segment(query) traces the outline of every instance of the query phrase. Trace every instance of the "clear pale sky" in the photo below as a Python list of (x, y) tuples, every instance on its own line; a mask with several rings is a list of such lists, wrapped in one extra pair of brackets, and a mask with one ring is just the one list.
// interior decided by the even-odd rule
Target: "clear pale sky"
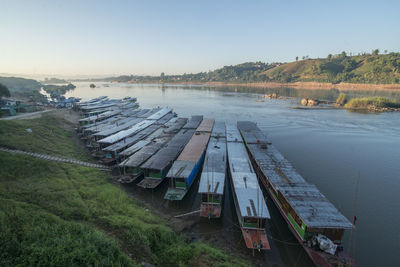
[(224, 1), (220, 0), (176, 1), (171, 0), (157, 1), (49, 1), (39, 1), (0, 0), (0, 73), (31, 74), (76, 75), (145, 74), (158, 75), (162, 72), (173, 74), (207, 71), (227, 65), (232, 65), (248, 61), (279, 62), (293, 61), (296, 56), (325, 57), (330, 53), (334, 54), (345, 51), (349, 53), (368, 52), (376, 48), (398, 52), (400, 47), (400, 1), (320, 1)]

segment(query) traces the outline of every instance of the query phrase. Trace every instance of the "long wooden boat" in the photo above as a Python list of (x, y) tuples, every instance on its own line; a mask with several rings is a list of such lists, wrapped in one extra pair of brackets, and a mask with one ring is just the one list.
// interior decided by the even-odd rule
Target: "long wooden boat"
[(257, 177), (249, 159), (246, 149), (239, 131), (235, 125), (227, 125), (227, 147), (229, 167), (230, 181), (236, 212), (241, 229), (247, 248), (265, 250), (269, 250), (270, 247), (265, 229), (267, 220), (271, 218), (261, 190), (258, 183)]
[(198, 192), (201, 196), (200, 215), (201, 217), (212, 218), (220, 218), (222, 211), (222, 206), (224, 194), (227, 161), (226, 148), (226, 127), (224, 122), (215, 122), (207, 148), (200, 180)]
[(144, 179), (136, 185), (141, 187), (149, 189), (153, 189), (163, 182), (171, 166), (174, 161), (179, 155), (195, 132), (195, 130), (203, 119), (203, 116), (193, 116), (180, 131), (163, 147), (140, 167), (141, 170), (144, 174)]
[(353, 226), (315, 186), (306, 182), (303, 178), (275, 147), (270, 143), (262, 132), (255, 123), (246, 121), (244, 122), (238, 122), (238, 126), (244, 139), (254, 166), (262, 183), (266, 189), (292, 232), (316, 266), (355, 266), (355, 261), (348, 256), (343, 249), (342, 244), (342, 240), (343, 234), (346, 229), (351, 229)]
[(191, 138), (179, 156), (174, 162), (167, 175), (167, 177), (170, 181), (170, 185), (163, 199), (172, 200), (182, 200), (189, 190), (195, 179), (199, 170), (201, 167), (203, 162), (204, 156), (214, 123), (214, 119), (205, 118), (198, 127), (195, 133)]
[(186, 118), (177, 118), (176, 120), (172, 120), (163, 127), (153, 134), (147, 138), (148, 144), (146, 145), (122, 162), (119, 165), (124, 176), (121, 181), (125, 183), (129, 183), (137, 180), (142, 177), (144, 173), (140, 167), (142, 165), (174, 137), (189, 120)]

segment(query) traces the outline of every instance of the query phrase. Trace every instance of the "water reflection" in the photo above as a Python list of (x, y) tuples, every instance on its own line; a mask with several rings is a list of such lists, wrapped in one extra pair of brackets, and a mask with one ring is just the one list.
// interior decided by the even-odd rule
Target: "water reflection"
[[(357, 210), (357, 224), (355, 256), (360, 266), (380, 266), (384, 261), (386, 266), (397, 266), (397, 253), (400, 249), (400, 237), (397, 223), (400, 219), (400, 204), (398, 193), (400, 186), (400, 113), (363, 114), (350, 112), (342, 109), (322, 110), (297, 110), (288, 107), (298, 104), (301, 97), (312, 97), (321, 99), (334, 100), (340, 93), (336, 90), (311, 90), (283, 88), (274, 89), (239, 87), (216, 87), (192, 85), (135, 84), (126, 89), (127, 84), (110, 83), (109, 87), (89, 88), (89, 83), (76, 83), (77, 88), (73, 91), (68, 92), (67, 96), (81, 97), (85, 100), (107, 94), (110, 98), (137, 97), (142, 108), (150, 108), (156, 106), (170, 106), (182, 117), (200, 114), (230, 123), (234, 123), (239, 120), (251, 120), (256, 122), (282, 153), (309, 182), (316, 185), (327, 198), (349, 219), (353, 218), (354, 212), (353, 207), (356, 177), (361, 174)], [(277, 255), (285, 265), (292, 266), (307, 259), (296, 246), (287, 245), (295, 241), (279, 212), (267, 201), (271, 214), (271, 235), (280, 241), (274, 241), (278, 253), (274, 255), (264, 254), (256, 256), (256, 260), (273, 261)], [(237, 251), (252, 258), (252, 252), (242, 248), (241, 239), (228, 219), (233, 222), (237, 221), (228, 192), (225, 199), (224, 218), (220, 223), (209, 225), (199, 221), (194, 228), (198, 237), (208, 237), (213, 243), (219, 240), (228, 246), (235, 246)], [(147, 201), (152, 201), (162, 209), (167, 209), (175, 215), (184, 210), (190, 211), (196, 209), (198, 204), (195, 187), (190, 191), (190, 197), (177, 207), (170, 206), (163, 202), (163, 191), (167, 189), (162, 186), (160, 191), (155, 190), (153, 195), (134, 189), (134, 193), (139, 195)], [(400, 100), (400, 92), (380, 91), (348, 91), (349, 96), (377, 96), (392, 97)], [(255, 102), (261, 95), (275, 93), (287, 99), (267, 99), (263, 102)], [(214, 231), (222, 230), (221, 235), (210, 235)], [(308, 263), (298, 264), (295, 266), (306, 266)]]

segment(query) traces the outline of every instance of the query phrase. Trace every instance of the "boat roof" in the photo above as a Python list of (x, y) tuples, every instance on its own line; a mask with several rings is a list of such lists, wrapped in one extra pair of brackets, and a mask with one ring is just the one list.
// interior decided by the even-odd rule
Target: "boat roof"
[[(315, 185), (309, 184), (305, 180), (297, 171), (289, 161), (271, 144), (265, 145), (256, 142), (248, 145), (249, 150), (256, 162), (275, 190), (280, 192), (308, 227), (315, 228), (325, 228), (348, 229), (353, 226), (318, 189)], [(254, 136), (251, 132), (246, 131), (242, 131), (243, 137), (247, 140), (247, 135)], [(262, 131), (256, 126), (252, 131), (258, 131), (257, 135), (261, 135)]]
[(199, 188), (198, 191), (200, 194), (211, 193), (209, 194), (223, 195), (225, 183), (225, 177), (226, 177), (225, 173), (215, 172), (205, 172), (203, 171), (201, 175)]
[(212, 131), (211, 136), (216, 137), (226, 137), (226, 127), (225, 122), (221, 121), (216, 121), (214, 124)]
[(135, 134), (131, 136), (125, 138), (103, 149), (105, 151), (112, 151), (114, 152), (119, 151), (129, 146), (133, 145), (137, 142), (143, 139), (153, 132), (159, 128), (160, 128), (160, 125), (153, 124), (139, 131)]
[(213, 130), (213, 126), (215, 121), (213, 118), (204, 118), (200, 124), (197, 128), (196, 131), (201, 132), (211, 132)]
[(167, 175), (165, 176), (168, 178), (182, 178), (187, 179), (190, 175), (195, 167), (197, 163), (192, 161), (175, 160)]
[[(172, 138), (176, 133), (178, 131), (187, 123), (187, 118), (172, 118), (166, 125), (147, 137), (146, 140), (151, 142), (135, 153), (122, 163), (119, 166), (137, 167), (144, 163), (148, 159), (152, 156)], [(161, 131), (161, 133), (156, 133), (157, 131)], [(153, 135), (154, 139), (150, 136)]]
[(171, 112), (169, 113), (168, 113), (164, 116), (156, 121), (156, 124), (160, 124), (162, 125), (166, 123), (176, 116), (176, 114)]
[(101, 143), (105, 143), (112, 144), (137, 133), (153, 124), (154, 124), (155, 120), (145, 120), (140, 122), (125, 130), (120, 131), (114, 134), (102, 139), (97, 142)]
[(158, 151), (163, 145), (162, 143), (150, 143), (131, 156), (120, 164), (120, 166), (133, 167), (138, 167), (141, 165)]
[(140, 122), (144, 121), (144, 118), (140, 118), (133, 117), (129, 118), (129, 120), (124, 123), (116, 125), (114, 125), (114, 127), (100, 131), (94, 134), (94, 136), (102, 136), (106, 137), (119, 132), (123, 130), (125, 130), (139, 123)]
[(200, 182), (198, 193), (206, 193), (223, 194), (226, 172), (226, 161), (227, 157), (226, 152), (226, 138), (221, 137), (219, 138), (211, 136), (208, 144), (204, 161)]
[(239, 131), (236, 125), (232, 124), (227, 124), (226, 126), (226, 130), (227, 142), (243, 142)]
[(162, 148), (155, 154), (144, 164), (141, 166), (143, 169), (147, 169), (162, 170), (167, 167), (170, 163), (174, 161), (180, 153), (195, 131), (194, 129), (182, 129)]
[(191, 117), (191, 118), (183, 128), (184, 129), (197, 129), (197, 128), (203, 119), (203, 116), (201, 115), (195, 115)]
[(336, 208), (318, 189), (315, 185), (304, 183), (298, 184), (282, 184), (278, 185), (278, 189), (296, 211), (296, 212), (302, 219), (307, 226), (313, 228), (352, 228), (352, 225)]
[(100, 114), (84, 118), (79, 120), (79, 122), (91, 121), (95, 121), (104, 119), (117, 115), (121, 113), (121, 110), (117, 109), (119, 110), (110, 110)]
[(243, 142), (228, 142), (227, 146), (229, 161), (229, 167), (232, 179), (232, 182), (239, 207), (242, 217), (252, 217), (269, 219), (270, 217), (262, 192), (259, 186), (257, 177), (252, 166)]
[(266, 135), (262, 132), (260, 130), (254, 122), (246, 121), (238, 121), (237, 125), (242, 135), (246, 135), (245, 139), (247, 144), (256, 143), (260, 143), (267, 144), (268, 142)]
[(202, 156), (206, 148), (211, 134), (206, 132), (199, 132), (195, 131), (197, 132), (193, 135), (180, 154), (177, 160), (184, 161), (198, 162)]
[(165, 107), (167, 108), (163, 108), (159, 110), (147, 118), (149, 120), (158, 120), (160, 119), (169, 113), (172, 112), (172, 108)]
[(138, 151), (145, 146), (151, 142), (147, 140), (139, 140), (139, 141), (132, 145), (127, 148), (120, 153), (118, 154), (125, 156), (129, 156), (133, 154)]

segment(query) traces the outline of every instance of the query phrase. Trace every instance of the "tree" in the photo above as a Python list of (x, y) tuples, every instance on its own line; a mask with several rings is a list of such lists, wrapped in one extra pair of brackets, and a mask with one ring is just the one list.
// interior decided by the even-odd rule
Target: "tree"
[(327, 57), (328, 61), (331, 61), (332, 57), (332, 54), (329, 54)]
[(388, 51), (386, 50), (384, 50), (384, 52), (386, 55)]
[(0, 83), (0, 100), (3, 97), (10, 97), (10, 93), (8, 88), (4, 85)]
[(299, 57), (297, 56), (296, 56), (296, 60), (297, 62)]
[(372, 55), (376, 56), (377, 55), (379, 54), (379, 49), (376, 49), (372, 51)]
[(346, 57), (347, 55), (345, 51), (342, 51), (341, 56), (342, 57)]

